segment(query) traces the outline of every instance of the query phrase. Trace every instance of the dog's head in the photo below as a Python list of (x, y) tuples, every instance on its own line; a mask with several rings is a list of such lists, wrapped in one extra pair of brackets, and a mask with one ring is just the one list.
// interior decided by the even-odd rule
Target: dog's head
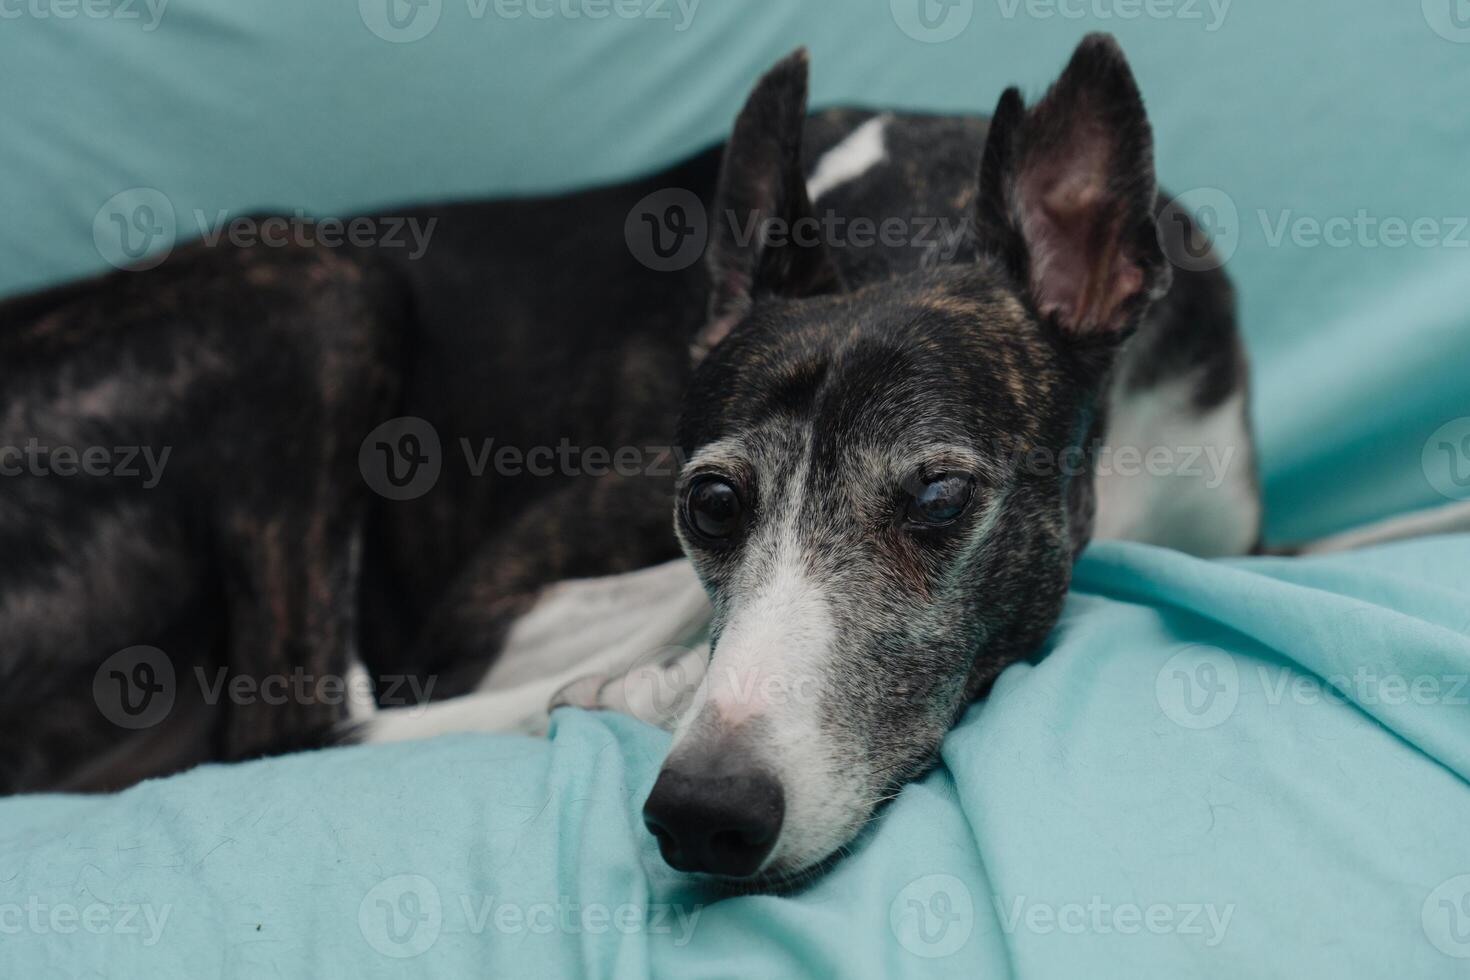
[(766, 246), (749, 219), (792, 223), (811, 212), (800, 157), (806, 86), (805, 52), (786, 58), (756, 85), (727, 144), (708, 256), (713, 302), (681, 423), (680, 443), (689, 454), (676, 499), (676, 532), (713, 601), (712, 657), (698, 709), (683, 720), (644, 814), (669, 864), (739, 878), (783, 878), (813, 867), (852, 839), (884, 798), (928, 767), (958, 713), (1005, 665), (1033, 651), (1056, 620), (1074, 555), (1089, 533), (1091, 476), (1083, 453), (1113, 353), (1169, 279), (1152, 221), (1155, 191), (1149, 126), (1130, 70), (1110, 37), (1085, 39), (1055, 86), (1030, 110), (1014, 88), (1002, 95), (986, 138), (974, 201), (975, 251), (965, 262), (845, 289), (835, 256), (821, 244)]

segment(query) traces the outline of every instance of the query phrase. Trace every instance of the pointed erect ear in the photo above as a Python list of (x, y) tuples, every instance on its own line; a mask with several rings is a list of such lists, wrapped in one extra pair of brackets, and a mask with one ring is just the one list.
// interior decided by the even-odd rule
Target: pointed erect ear
[(1029, 111), (1015, 88), (1003, 93), (992, 120), (981, 167), (977, 220), (981, 247), (1003, 260), (1028, 291), (1034, 308), (1071, 336), (1117, 341), (1128, 334), (1151, 299), (1167, 291), (1171, 274), (1157, 239), (1154, 214), (1156, 194), (1151, 132), (1135, 81), (1120, 48), (1109, 34), (1092, 34), (1083, 40), (1057, 82)]
[(801, 158), (801, 145), (806, 113), (808, 56), (804, 47), (782, 59), (757, 82), (738, 117), (724, 153), (711, 222), (710, 243), (706, 258), (712, 286), (707, 325), (696, 345), (696, 354), (709, 349), (726, 335), (760, 295), (804, 296), (837, 289), (841, 284), (829, 251), (812, 224), (803, 230), (796, 222), (815, 217), (806, 190)]

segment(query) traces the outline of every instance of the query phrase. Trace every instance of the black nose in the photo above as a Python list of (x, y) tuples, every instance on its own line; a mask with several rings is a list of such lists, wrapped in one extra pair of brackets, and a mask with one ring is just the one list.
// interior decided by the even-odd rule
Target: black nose
[(698, 771), (688, 764), (664, 767), (643, 809), (645, 825), (657, 840), (664, 860), (675, 869), (737, 877), (753, 874), (774, 847), (784, 816), (784, 795), (779, 781), (765, 771), (753, 768), (731, 771), (727, 762), (722, 771)]

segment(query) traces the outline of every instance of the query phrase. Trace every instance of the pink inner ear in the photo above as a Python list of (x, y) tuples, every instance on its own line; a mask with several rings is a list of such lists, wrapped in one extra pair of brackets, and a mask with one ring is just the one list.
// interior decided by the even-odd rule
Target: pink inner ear
[(1030, 255), (1030, 278), (1034, 301), (1042, 314), (1056, 316), (1064, 327), (1080, 333), (1121, 329), (1123, 305), (1143, 288), (1144, 272), (1124, 246), (1122, 203), (1110, 198), (1105, 175), (1109, 157), (1105, 139), (1081, 139), (1082, 145), (1050, 152), (1065, 159), (1065, 167), (1038, 165), (1027, 168), (1016, 190), (1020, 229)]

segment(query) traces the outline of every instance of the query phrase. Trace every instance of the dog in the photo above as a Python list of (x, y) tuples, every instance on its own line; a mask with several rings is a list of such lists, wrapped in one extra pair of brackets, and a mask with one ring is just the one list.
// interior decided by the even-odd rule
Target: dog
[[(1, 419), (0, 535), (12, 560), (0, 567), (0, 790), (105, 789), (194, 764), (313, 746), (416, 738), (453, 730), (542, 731), (557, 704), (625, 709), (674, 729), (673, 745), (643, 809), (646, 825), (670, 867), (762, 887), (813, 874), (853, 839), (885, 799), (933, 764), (942, 736), (1007, 665), (1034, 654), (1058, 618), (1074, 559), (1091, 539), (1123, 537), (1211, 557), (1259, 551), (1262, 516), (1248, 413), (1248, 372), (1229, 281), (1215, 262), (1170, 262), (1208, 247), (1204, 235), (1156, 188), (1150, 125), (1126, 59), (1110, 36), (1090, 35), (1034, 105), (1010, 88), (988, 118), (806, 108), (807, 54), (794, 52), (757, 81), (726, 142), (649, 177), (570, 195), (425, 207), (407, 215), (437, 225), (421, 261), (370, 248), (190, 246), (147, 273), (124, 271), (14, 299), (0, 307)], [(468, 446), (489, 435), (502, 447), (663, 447), (635, 471), (486, 474), (425, 450), (435, 439)], [(675, 189), (708, 217), (704, 261), (671, 270), (636, 256), (626, 235), (640, 202)], [(209, 672), (252, 690), (288, 675), (370, 683), (368, 699), (210, 697)], [(59, 447), (148, 447), (162, 472), (59, 477)], [(1147, 472), (1098, 465), (1106, 448), (1191, 448), (1229, 462), (1210, 480), (1178, 466)], [(812, 230), (831, 218), (961, 230), (853, 248)], [(117, 721), (131, 686), (169, 692), (168, 709), (142, 726)], [(1337, 546), (1457, 525), (1460, 514), (1358, 535)], [(429, 491), (408, 493), (422, 466), (437, 470)], [(388, 681), (407, 679), (415, 697), (390, 697)]]

